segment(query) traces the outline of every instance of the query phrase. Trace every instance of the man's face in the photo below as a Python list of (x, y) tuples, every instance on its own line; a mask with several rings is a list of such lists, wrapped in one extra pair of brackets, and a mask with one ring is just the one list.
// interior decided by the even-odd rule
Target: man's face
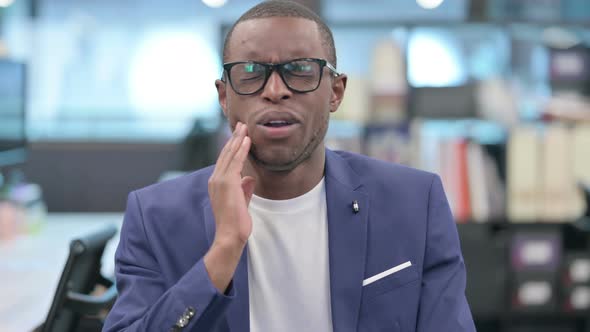
[[(273, 72), (262, 90), (252, 95), (239, 95), (232, 88), (226, 78), (226, 83), (216, 81), (220, 104), (233, 130), (238, 120), (248, 126), (248, 135), (252, 141), (250, 156), (257, 164), (274, 171), (290, 171), (310, 157), (314, 158), (324, 153), (323, 142), (328, 126), (329, 113), (336, 110), (343, 96), (346, 80), (345, 76), (334, 78), (328, 69), (324, 68), (319, 88), (313, 92), (299, 93), (289, 90), (277, 72)], [(228, 62), (245, 61), (254, 61), (266, 63), (280, 63), (301, 58), (314, 58), (327, 59), (328, 55), (315, 22), (301, 18), (273, 17), (245, 21), (236, 26), (228, 46)]]

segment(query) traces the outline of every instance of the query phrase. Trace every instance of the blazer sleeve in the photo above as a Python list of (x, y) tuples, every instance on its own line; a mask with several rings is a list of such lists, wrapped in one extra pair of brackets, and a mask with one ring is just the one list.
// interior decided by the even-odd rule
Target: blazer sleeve
[(439, 177), (435, 175), (429, 192), (426, 244), (423, 271), (422, 287), (417, 326), (417, 332), (430, 332), (434, 331), (447, 332), (457, 332), (476, 331), (468, 303), (465, 296), (466, 278), (466, 270), (461, 252), (459, 239), (456, 226)]
[(180, 331), (184, 329), (194, 331), (212, 331), (224, 314), (226, 307), (236, 295), (231, 283), (226, 295), (219, 293), (210, 280), (202, 258), (180, 279), (172, 287), (167, 287), (151, 249), (144, 227), (141, 207), (137, 194), (133, 192), (129, 195), (119, 243), (115, 256), (115, 269), (118, 297), (104, 324), (103, 331)]

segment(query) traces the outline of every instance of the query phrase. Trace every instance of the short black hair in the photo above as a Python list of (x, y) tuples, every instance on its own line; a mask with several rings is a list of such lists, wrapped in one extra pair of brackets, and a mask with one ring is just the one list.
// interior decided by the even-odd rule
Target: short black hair
[(233, 32), (238, 24), (245, 21), (262, 18), (281, 17), (288, 17), (301, 18), (313, 21), (317, 24), (322, 40), (322, 45), (327, 48), (328, 54), (328, 61), (336, 67), (337, 61), (336, 52), (332, 33), (330, 29), (317, 14), (303, 5), (292, 1), (278, 0), (269, 0), (261, 3), (253, 7), (241, 16), (231, 27), (225, 38), (223, 50), (223, 60), (227, 63), (228, 53), (228, 46)]

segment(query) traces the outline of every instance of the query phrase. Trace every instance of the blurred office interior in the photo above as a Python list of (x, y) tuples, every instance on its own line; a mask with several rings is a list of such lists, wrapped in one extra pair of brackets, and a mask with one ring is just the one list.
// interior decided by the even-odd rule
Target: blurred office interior
[[(338, 58), (337, 69), (350, 77), (342, 108), (332, 116), (326, 143), (330, 148), (348, 150), (440, 174), (457, 223), (468, 272), (467, 294), (479, 331), (590, 331), (590, 0), (300, 0), (323, 17), (333, 30)], [(0, 331), (31, 330), (45, 320), (67, 255), (69, 241), (111, 222), (120, 226), (128, 192), (213, 163), (229, 132), (218, 105), (214, 81), (222, 73), (220, 53), (226, 31), (239, 16), (260, 0), (180, 0), (126, 1), (104, 0), (0, 0), (0, 274), (15, 283), (2, 282), (14, 296), (0, 298)], [(105, 251), (104, 274), (112, 276), (112, 252), (117, 240), (115, 236)]]

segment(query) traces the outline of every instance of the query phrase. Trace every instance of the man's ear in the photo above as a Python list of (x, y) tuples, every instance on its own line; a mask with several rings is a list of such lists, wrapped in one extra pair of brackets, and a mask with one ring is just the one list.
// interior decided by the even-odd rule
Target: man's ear
[(218, 94), (218, 100), (221, 107), (226, 118), (228, 117), (227, 108), (227, 87), (226, 82), (223, 81), (219, 79), (215, 80), (215, 84)]
[(332, 94), (330, 102), (330, 112), (336, 112), (338, 108), (342, 101), (346, 87), (347, 81), (347, 76), (344, 74), (340, 74), (339, 76), (335, 77), (332, 86)]

